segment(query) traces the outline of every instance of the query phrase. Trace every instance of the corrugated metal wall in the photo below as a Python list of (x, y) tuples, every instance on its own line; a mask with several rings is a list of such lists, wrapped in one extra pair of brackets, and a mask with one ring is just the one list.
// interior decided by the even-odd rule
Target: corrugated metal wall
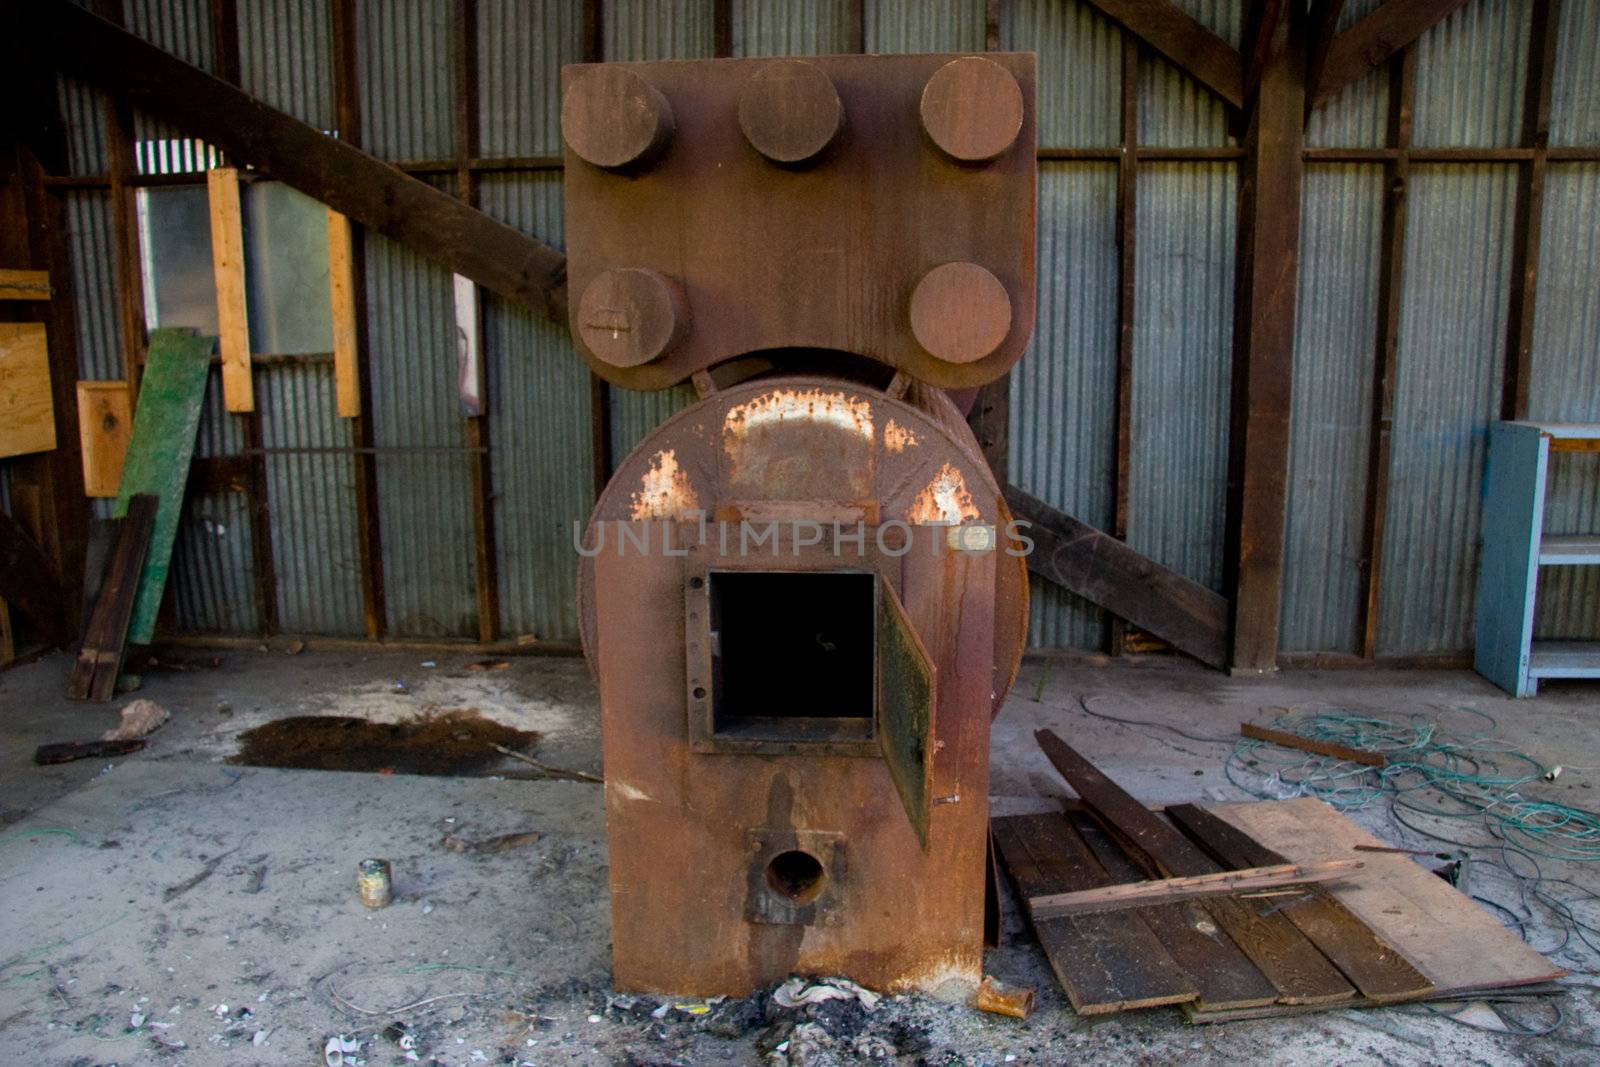
[[(1402, 654), (1469, 647), (1485, 427), (1499, 413), (1515, 166), (1413, 164), (1406, 232), (1387, 532), (1379, 602), (1379, 652)], [(1143, 161), (1138, 173), (1129, 540), (1142, 551), (1213, 588), (1221, 588), (1238, 167), (1226, 161)], [(1311, 163), (1305, 179), (1282, 644), (1289, 650), (1352, 652), (1359, 648), (1362, 555), (1371, 437), (1383, 175), (1381, 164)], [(400, 636), (468, 636), (476, 632), (469, 440), (456, 403), (450, 278), (442, 268), (378, 238), (367, 252), (372, 408), (389, 631)], [(1039, 320), (1029, 354), (1013, 376), (1011, 479), (1062, 508), (1105, 527), (1112, 523), (1116, 430), (1117, 168), (1111, 160), (1045, 161), (1039, 177)], [(586, 515), (591, 496), (589, 377), (562, 329), (486, 295), (484, 309), (494, 521), (503, 628), (558, 641), (576, 636), (570, 524)], [(352, 458), (350, 425), (331, 412), (331, 370), (318, 362), (257, 370), (281, 628), (304, 632), (361, 633)], [(1533, 417), (1600, 420), (1600, 242), (1592, 222), (1600, 210), (1600, 165), (1552, 162), (1547, 182), (1531, 399)], [(1417, 42), (1414, 143), (1426, 147), (1518, 145), (1531, 0), (1473, 0)], [(356, 4), (364, 146), (394, 160), (449, 159), (454, 149), (452, 0)], [(526, 158), (559, 154), (558, 67), (581, 58), (582, 0), (478, 0), (480, 156)], [(1119, 143), (1120, 32), (1080, 0), (1008, 0), (1002, 6), (1001, 45), (1040, 53), (1039, 143), (1058, 148), (1113, 148)], [(238, 5), (244, 87), (323, 129), (334, 129), (330, 0), (256, 0)], [(260, 626), (243, 494), (199, 498), (181, 535), (174, 580), (184, 627), (246, 632)], [(84, 375), (114, 378), (121, 370), (110, 201), (102, 191), (72, 191), (67, 201)], [(1224, 148), (1235, 144), (1224, 107), (1171, 65), (1143, 49), (1137, 83), (1138, 143), (1156, 148)], [(711, 0), (604, 0), (603, 51), (611, 60), (708, 56), (713, 36)], [(1600, 0), (1565, 0), (1557, 60), (1551, 144), (1600, 144)], [(744, 0), (733, 6), (733, 52), (743, 55), (837, 52), (850, 46), (847, 0)], [(984, 0), (867, 0), (864, 35), (871, 52), (977, 50), (984, 46)], [(561, 244), (560, 172), (522, 169), (480, 178), (479, 206), (521, 230)], [(1382, 147), (1390, 87), (1382, 71), (1356, 82), (1311, 116), (1310, 147)], [(128, 6), (131, 26), (192, 60), (213, 67), (209, 0), (137, 0)], [(1041, 583), (1030, 637), (1037, 646), (1101, 647), (1106, 623), (1100, 611)], [(1600, 576), (1568, 570), (1548, 577), (1542, 634), (1590, 634), (1600, 623)], [(103, 174), (108, 161), (101, 97), (66, 81), (60, 91), (74, 173)], [(611, 446), (617, 459), (693, 395), (683, 388), (653, 395), (611, 390)], [(1600, 460), (1579, 460), (1558, 474), (1552, 493), (1553, 528), (1600, 528)], [(231, 455), (245, 448), (240, 422), (211, 398), (201, 432), (200, 455)], [(1178, 0), (1224, 40), (1239, 42), (1243, 6), (1233, 0)], [(179, 147), (147, 168), (194, 169), (206, 160)], [(1349, 0), (1340, 24), (1353, 25), (1381, 0)], [(182, 139), (140, 116), (140, 137)]]

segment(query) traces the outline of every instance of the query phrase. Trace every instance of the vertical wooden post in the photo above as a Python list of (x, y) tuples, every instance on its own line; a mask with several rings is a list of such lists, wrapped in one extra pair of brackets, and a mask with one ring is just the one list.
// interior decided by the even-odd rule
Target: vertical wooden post
[(354, 273), (354, 247), (351, 223), (347, 217), (327, 207), (326, 218), (330, 298), (336, 410), (339, 417), (354, 418), (362, 414), (362, 406)]
[(1543, 203), (1547, 163), (1547, 152), (1557, 40), (1561, 18), (1561, 0), (1534, 0), (1522, 129), (1522, 144), (1533, 149), (1533, 159), (1519, 167), (1511, 265), (1512, 287), (1508, 309), (1506, 354), (1501, 402), (1503, 420), (1525, 419), (1528, 415), (1536, 293), (1541, 248)]
[[(352, 229), (350, 278), (356, 336), (359, 407), (361, 414), (353, 419), (352, 432), (357, 450), (354, 460), (358, 557), (366, 635), (372, 639), (381, 638), (387, 629), (386, 606), (373, 427), (371, 418), (370, 365), (364, 262), (364, 230)], [(340, 138), (359, 147), (361, 139), (355, 0), (335, 0), (332, 6), (332, 25), (336, 118)]]
[[(136, 174), (132, 111), (129, 105), (106, 93), (103, 97), (103, 116), (106, 127), (109, 195), (113, 216), (113, 240), (119, 329), (121, 334), (124, 375), (129, 383), (130, 397), (136, 404), (146, 338), (143, 285), (137, 218), (136, 190), (128, 183)], [(123, 0), (95, 0), (95, 13), (119, 25), (124, 25)]]
[[(987, 462), (997, 480), (1004, 484), (1009, 478), (1010, 371), (997, 379), (978, 388), (967, 422), (977, 438)], [(985, 15), (985, 51), (998, 51), (1000, 44), (1001, 0), (986, 0)]]
[(1384, 535), (1387, 515), (1394, 401), (1399, 352), (1399, 321), (1403, 290), (1405, 232), (1415, 78), (1414, 51), (1408, 47), (1389, 63), (1390, 88), (1387, 141), (1398, 153), (1385, 169), (1386, 191), (1382, 217), (1376, 356), (1361, 575), (1364, 594), (1360, 622), (1362, 658), (1372, 658), (1376, 651), (1380, 601)]
[(244, 261), (242, 218), (238, 172), (233, 167), (212, 168), (207, 174), (210, 221), (223, 391), (226, 410), (235, 413), (254, 412), (254, 399)]
[[(591, 424), (590, 428), (591, 476), (593, 496), (597, 500), (608, 484), (613, 467), (611, 428), (610, 385), (591, 370), (589, 374)], [(601, 62), (604, 57), (604, 14), (601, 0), (584, 0), (583, 15), (583, 58), (585, 62)]]
[(1304, 25), (1299, 5), (1290, 5), (1288, 16), (1277, 25), (1256, 98), (1247, 101), (1247, 129), (1241, 178), (1230, 451), (1228, 565), (1233, 606), (1231, 669), (1238, 672), (1261, 672), (1276, 669), (1285, 535), (1304, 118)]
[[(1120, 128), (1121, 147), (1116, 204), (1116, 236), (1118, 255), (1116, 398), (1116, 438), (1113, 480), (1112, 535), (1125, 542), (1129, 527), (1135, 327), (1138, 157), (1138, 72), (1140, 53), (1138, 39), (1125, 30), (1121, 31)], [(1121, 655), (1128, 627), (1120, 617), (1108, 614), (1106, 638), (1109, 654)]]

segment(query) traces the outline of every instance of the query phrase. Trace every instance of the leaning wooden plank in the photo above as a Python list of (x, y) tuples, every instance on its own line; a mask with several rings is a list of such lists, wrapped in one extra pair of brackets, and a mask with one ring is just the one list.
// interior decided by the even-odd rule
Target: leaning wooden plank
[(50, 641), (63, 640), (67, 635), (66, 621), (62, 613), (62, 589), (53, 564), (43, 550), (10, 515), (0, 510), (0, 599), (34, 624), (38, 635)]
[[(1275, 987), (1249, 960), (1197, 902), (1142, 907), (1136, 911), (1199, 993), (1195, 1005), (1206, 1010), (1227, 1010), (1272, 1004), (1278, 996)], [(1147, 876), (1114, 842), (1103, 826), (1086, 813), (1068, 816), (1079, 837), (1105, 872), (1105, 883), (1127, 883)]]
[[(1432, 990), (1433, 985), (1392, 946), (1385, 942), (1333, 897), (1326, 888), (1310, 889), (1306, 897), (1285, 905), (1282, 913), (1326, 955), (1369, 1001), (1379, 1002), (1414, 999)], [(1189, 831), (1226, 864), (1237, 867), (1284, 862), (1282, 854), (1265, 847), (1229, 823), (1194, 805), (1169, 806), (1167, 813)]]
[[(115, 675), (120, 663), (129, 621), (156, 518), (158, 503), (155, 497), (142, 494), (131, 499), (125, 518), (118, 523), (117, 542), (81, 647), (68, 679), (66, 697), (77, 700), (105, 700), (114, 695)], [(108, 675), (109, 685), (103, 680)]]
[(1310, 864), (1282, 863), (1227, 870), (1205, 875), (1159, 879), (1035, 897), (1028, 901), (1032, 913), (1047, 918), (1111, 911), (1144, 905), (1215, 896), (1224, 896), (1280, 887), (1313, 883), (1348, 877), (1365, 866), (1360, 860), (1337, 860)]
[(1344, 761), (1380, 768), (1388, 766), (1385, 754), (1314, 739), (1249, 723), (1241, 723), (1240, 732), (1244, 737)]
[[(1130, 911), (1118, 914), (1081, 916), (1060, 919), (1034, 918), (1034, 927), (1074, 1010), (1081, 1014), (1103, 1014), (1129, 1009), (1180, 1003), (1194, 999), (1197, 993), (1142, 921)], [(1060, 815), (1050, 814), (995, 819), (996, 839), (1023, 896), (1092, 882), (1104, 877)]]
[(54, 295), (47, 271), (4, 269), (0, 271), (0, 300), (48, 301)]
[(1225, 665), (1229, 610), (1227, 600), (1208, 588), (1161, 565), (1100, 530), (1060, 512), (1012, 484), (1004, 486), (1005, 501), (1015, 515), (1031, 524), (1026, 532), (1036, 545), (1026, 560), (1031, 571), (1095, 603), (1212, 667)]
[[(1205, 906), (1229, 936), (1274, 985), (1284, 1003), (1332, 1003), (1355, 996), (1355, 990), (1319, 951), (1281, 914), (1259, 916), (1255, 909), (1229, 897), (1206, 901)], [(1041, 729), (1034, 734), (1050, 761), (1097, 816), (1111, 824), (1148, 855), (1166, 876), (1178, 876), (1214, 873), (1221, 868), (1168, 823), (1149, 811), (1050, 731)]]
[(55, 423), (48, 354), (47, 331), (44, 323), (0, 323), (0, 457), (50, 451), (56, 447)]
[[(1370, 865), (1366, 878), (1331, 891), (1336, 899), (1389, 944), (1394, 946), (1442, 993), (1482, 988), (1505, 987), (1550, 981), (1567, 973), (1536, 952), (1477, 904), (1404, 855), (1361, 852)], [(1264, 846), (1294, 861), (1348, 857), (1357, 845), (1379, 846), (1383, 843), (1319, 800), (1301, 798), (1282, 802), (1205, 805), (1210, 810)]]
[(129, 644), (148, 644), (153, 636), (155, 621), (165, 586), (204, 395), (214, 339), (178, 329), (162, 329), (151, 332), (148, 355), (117, 503), (112, 511), (117, 517), (126, 514), (128, 502), (134, 494), (146, 493), (157, 496), (161, 503), (127, 635)]
[(220, 167), (209, 170), (207, 177), (214, 282), (218, 327), (218, 348), (221, 361), (223, 394), (226, 410), (233, 413), (249, 413), (255, 410), (253, 390), (239, 177), (236, 168)]
[(148, 112), (223, 150), (235, 164), (252, 166), (339, 211), (370, 230), (398, 242), (497, 293), (566, 325), (565, 257), (559, 250), (528, 236), (436, 188), (276, 108), (73, 3), (57, 1), (17, 4), (22, 33), (48, 52), (59, 70), (90, 82), (136, 108)]

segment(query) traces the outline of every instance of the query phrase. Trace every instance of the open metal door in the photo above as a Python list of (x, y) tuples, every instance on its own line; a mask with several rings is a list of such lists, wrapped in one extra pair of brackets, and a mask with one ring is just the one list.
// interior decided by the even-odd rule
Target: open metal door
[(927, 850), (932, 798), (932, 759), (935, 716), (935, 668), (909, 620), (893, 587), (880, 576), (876, 628), (876, 731), (881, 751), (922, 847)]

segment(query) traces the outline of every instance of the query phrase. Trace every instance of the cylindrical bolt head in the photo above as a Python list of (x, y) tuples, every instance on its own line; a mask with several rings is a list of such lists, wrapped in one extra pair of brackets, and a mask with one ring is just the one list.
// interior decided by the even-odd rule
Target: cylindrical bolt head
[(561, 107), (561, 130), (567, 145), (582, 159), (595, 166), (614, 170), (635, 169), (650, 165), (666, 149), (674, 131), (674, 114), (665, 96), (638, 73), (625, 67), (598, 65), (579, 73), (568, 86)]
[(738, 121), (749, 144), (765, 157), (778, 164), (795, 166), (813, 160), (830, 144), (844, 124), (844, 107), (830, 77), (814, 64), (800, 60), (786, 59), (764, 63), (741, 87), (738, 103)]
[(1024, 112), (1022, 91), (1014, 76), (997, 62), (977, 55), (951, 60), (934, 73), (925, 86), (919, 106), (922, 125), (931, 140), (954, 161), (971, 164), (984, 163), (997, 158), (1014, 144), (1022, 127)]
[(589, 350), (606, 363), (622, 368), (639, 366), (661, 357), (673, 348), (687, 332), (689, 323), (688, 305), (681, 286), (673, 279), (652, 269), (622, 268), (603, 271), (586, 286), (577, 309), (577, 332)]
[(980, 265), (969, 262), (950, 262), (934, 268), (919, 281), (912, 295), (910, 309), (911, 328), (917, 341), (928, 353), (945, 362), (961, 364), (976, 362), (992, 354), (1002, 343), (1010, 331), (1012, 318), (1011, 302), (1004, 286), (995, 275)]

